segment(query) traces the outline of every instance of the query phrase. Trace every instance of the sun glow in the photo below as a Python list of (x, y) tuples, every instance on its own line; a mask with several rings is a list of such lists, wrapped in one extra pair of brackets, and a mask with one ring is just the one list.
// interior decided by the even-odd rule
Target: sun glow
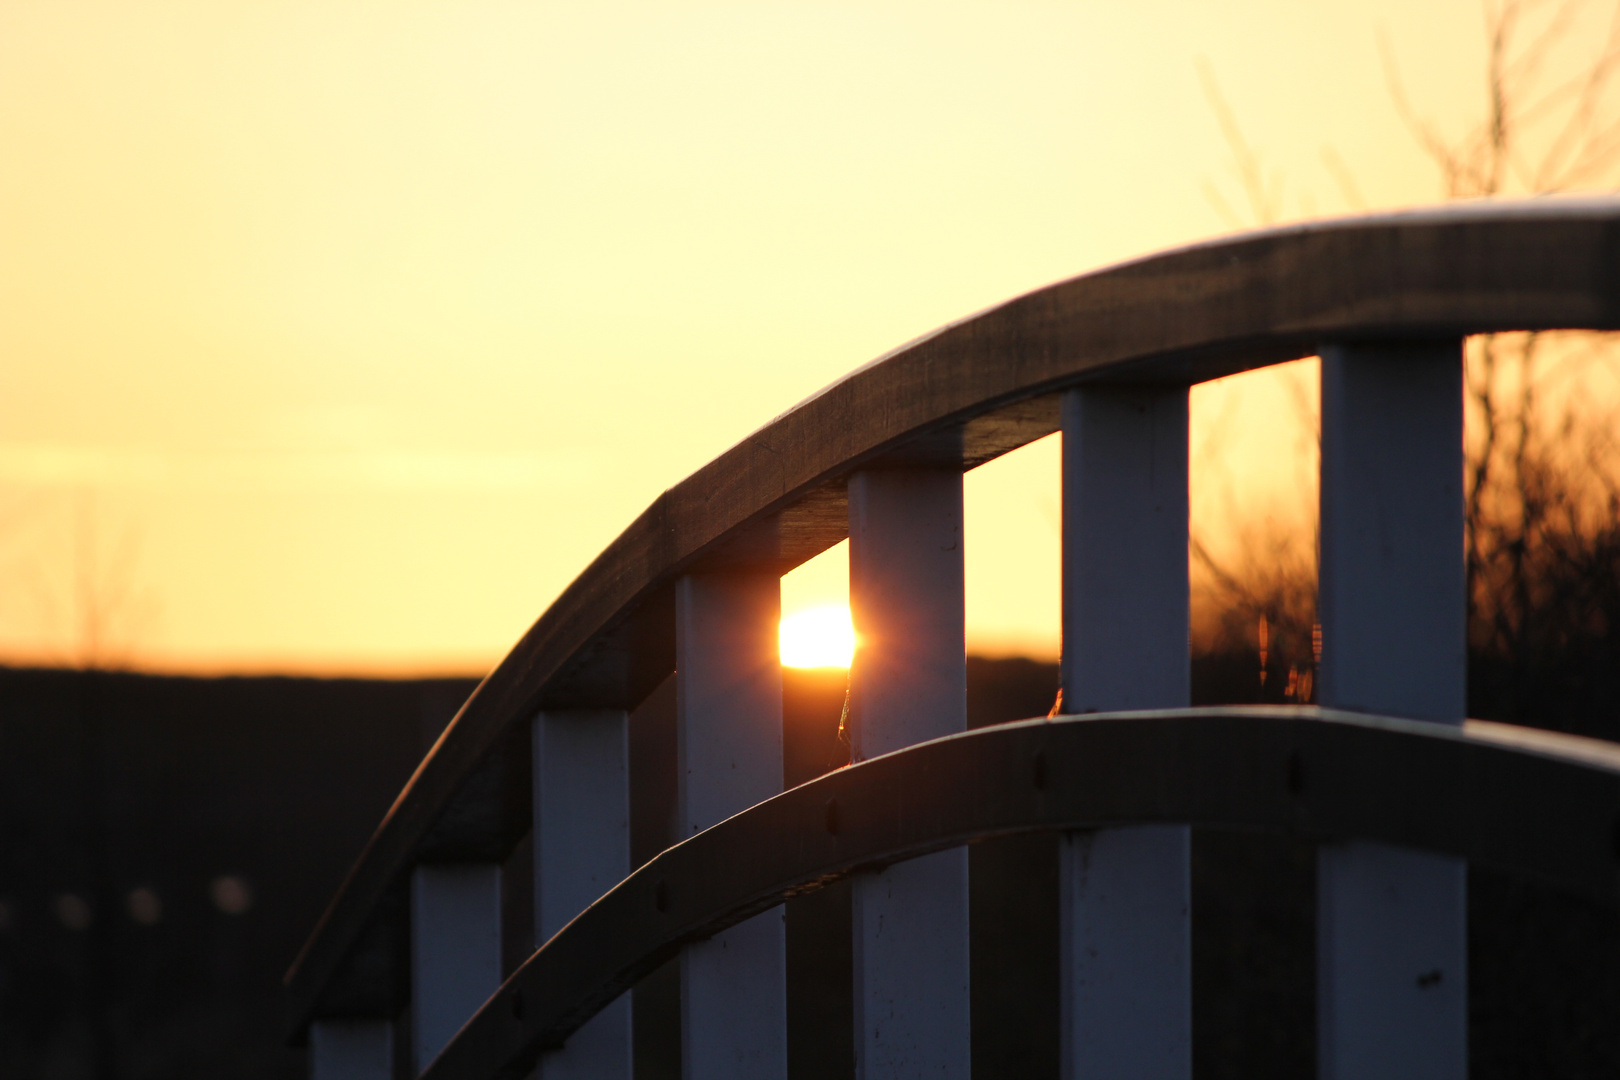
[(847, 605), (829, 605), (803, 610), (781, 620), (779, 634), (779, 648), (781, 663), (786, 666), (803, 668), (824, 667), (849, 667), (853, 655), (855, 639), (850, 613)]

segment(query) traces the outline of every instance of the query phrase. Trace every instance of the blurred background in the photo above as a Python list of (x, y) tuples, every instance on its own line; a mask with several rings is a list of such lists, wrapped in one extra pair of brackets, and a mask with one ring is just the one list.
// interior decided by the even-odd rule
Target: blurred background
[[(652, 498), (758, 426), (852, 368), (947, 321), (1072, 274), (1245, 226), (1438, 201), (1459, 189), (1401, 112), (1396, 79), (1422, 132), (1462, 148), (1490, 117), (1490, 15), (1474, 0), (1373, 3), (912, 4), (98, 3), (16, 0), (0, 14), (0, 128), (9, 164), (1, 173), (0, 654), (17, 663), (114, 665), (170, 672), (462, 673), (486, 670), (572, 577)], [(1056, 458), (1045, 445), (969, 480), (969, 625), (977, 651), (1056, 655)], [(1196, 447), (1228, 443), (1224, 473), (1196, 477), (1201, 523), (1270, 512), (1295, 523), (1309, 499), (1296, 409), (1273, 377), (1250, 377), (1251, 391), (1200, 390)], [(1580, 4), (1539, 68), (1538, 97), (1609, 48), (1608, 5)], [(1543, 3), (1514, 41), (1522, 52), (1563, 9)], [(1529, 153), (1559, 133), (1558, 117), (1541, 117)], [(1525, 190), (1519, 170), (1503, 170), (1500, 188)]]
[[(12, 0), (0, 13), (0, 664), (0, 1071), (9, 1076), (300, 1076), (299, 1056), (280, 1047), (275, 983), (361, 844), (454, 708), (562, 588), (658, 493), (830, 380), (936, 326), (1056, 279), (1238, 229), (1463, 198), (1612, 190), (1620, 176), (1620, 5), (1599, 0), (1231, 2), (510, 3)], [(1620, 737), (1620, 356), (1603, 335), (1476, 338), (1468, 345), (1470, 715)], [(1195, 387), (1192, 476), (1195, 694), (1204, 702), (1313, 700), (1316, 424), (1313, 360)], [(968, 635), (979, 723), (1045, 711), (1058, 644), (1058, 461), (1051, 438), (978, 469), (966, 478)], [(1296, 1075), (1308, 1047), (1309, 973), (1278, 969), (1271, 944), (1310, 930), (1308, 856), (1206, 840), (1202, 867), (1202, 1017), (1259, 1017), (1238, 1048), (1199, 1043), (1202, 1075)], [(1481, 989), (1474, 1065), (1501, 1075), (1615, 1073), (1620, 956), (1612, 921), (1558, 907), (1545, 940), (1487, 938), (1552, 900), (1485, 883), (1475, 972), (1514, 952), (1500, 986), (1579, 988), (1553, 1036)], [(838, 547), (784, 579), (785, 616), (844, 603), (845, 559)], [(806, 731), (821, 730), (843, 676), (812, 668), (789, 684)], [(1261, 923), (1237, 923), (1238, 897), (1274, 899)]]

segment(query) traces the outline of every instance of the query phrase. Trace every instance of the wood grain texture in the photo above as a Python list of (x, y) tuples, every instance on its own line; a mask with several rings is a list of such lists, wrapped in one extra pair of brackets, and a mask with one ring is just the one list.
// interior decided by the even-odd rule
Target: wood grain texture
[(315, 1015), (387, 1015), (400, 996), (398, 959), (377, 953), (398, 946), (398, 895), (416, 859), (487, 858), (513, 845), (527, 826), (528, 722), (539, 708), (631, 708), (674, 668), (672, 582), (683, 572), (762, 565), (785, 571), (843, 539), (847, 531), (846, 477), (862, 466), (922, 462), (975, 466), (1057, 429), (1056, 392), (1085, 381), (1191, 383), (1315, 353), (1320, 341), (1419, 338), (1511, 329), (1620, 328), (1620, 200), (1546, 200), (1486, 203), (1273, 230), (1176, 250), (1054, 284), (940, 329), (871, 362), (779, 417), (655, 500), (565, 591), (472, 695), (390, 810), (286, 978), (297, 1038)]

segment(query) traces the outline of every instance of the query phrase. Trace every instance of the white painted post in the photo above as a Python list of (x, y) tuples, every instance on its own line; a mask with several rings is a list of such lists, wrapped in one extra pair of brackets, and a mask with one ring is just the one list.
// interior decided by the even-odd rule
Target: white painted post
[[(1319, 591), (1323, 640), (1319, 701), (1330, 706), (1460, 725), (1464, 715), (1466, 663), (1461, 343), (1333, 344), (1322, 349), (1321, 560)], [(1465, 1079), (1467, 1072), (1466, 863), (1366, 842), (1324, 845), (1318, 855), (1318, 1075), (1326, 1080)]]
[[(962, 480), (959, 470), (916, 469), (861, 472), (850, 480), (850, 600), (859, 644), (851, 676), (850, 718), (853, 761), (857, 761), (966, 729), (962, 504)], [(958, 848), (915, 859), (854, 879), (852, 892), (856, 1061), (858, 1080), (929, 1078), (968, 1080), (971, 1064), (967, 850)]]
[[(780, 579), (773, 571), (687, 575), (677, 582), (677, 727), (681, 836), (690, 836), (783, 790), (781, 675), (778, 650)], [(681, 959), (683, 1076), (709, 1080), (785, 1080), (787, 1074), (785, 923), (780, 905), (684, 950)]]
[(323, 1020), (312, 1023), (310, 1034), (311, 1080), (393, 1080), (393, 1026), (388, 1020)]
[[(1187, 388), (1155, 387), (1088, 387), (1067, 392), (1063, 400), (1063, 712), (1070, 713), (1188, 706), (1190, 689), (1187, 553)], [(1136, 1076), (1187, 1080), (1191, 1075), (1190, 830), (1183, 826), (1152, 826), (1070, 834), (1060, 848), (1061, 1075), (1067, 1080)]]
[[(628, 714), (622, 710), (572, 710), (538, 713), (532, 728), (535, 939), (542, 944), (627, 875), (630, 867), (628, 735)], [(538, 1064), (538, 1080), (630, 1080), (632, 1073), (632, 996), (626, 992), (574, 1033), (563, 1048), (545, 1053)]]
[(413, 1014), (412, 1043), (414, 1071), (418, 1076), (501, 984), (500, 934), (501, 920), (500, 866), (491, 864), (417, 865), (411, 881), (411, 983)]

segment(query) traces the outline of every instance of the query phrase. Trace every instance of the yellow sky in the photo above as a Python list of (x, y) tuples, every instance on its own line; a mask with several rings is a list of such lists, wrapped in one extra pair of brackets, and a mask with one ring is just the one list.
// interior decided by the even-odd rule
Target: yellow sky
[[(675, 3), (10, 1), (0, 12), (0, 660), (67, 663), (99, 633), (103, 656), (164, 670), (479, 671), (499, 657), (568, 581), (658, 493), (797, 400), (904, 339), (1048, 281), (1229, 228), (1204, 190), (1211, 183), (1241, 210), (1241, 193), (1196, 72), (1202, 55), (1283, 188), (1285, 217), (1347, 209), (1320, 153), (1329, 144), (1350, 164), (1370, 206), (1432, 201), (1439, 184), (1390, 107), (1375, 41), (1384, 27), (1422, 109), (1455, 129), (1477, 114), (1483, 19), (1473, 0), (1298, 2)], [(969, 636), (980, 650), (1050, 652), (1056, 634), (1056, 454), (1044, 443), (986, 467), (968, 479)], [(1220, 388), (1199, 392), (1195, 433), (1224, 429), (1238, 465), (1201, 487), (1194, 505), (1290, 503), (1299, 470), (1275, 451), (1293, 439), (1286, 396), (1256, 385), (1236, 425)], [(789, 581), (788, 606), (815, 604), (838, 587), (836, 565)]]

